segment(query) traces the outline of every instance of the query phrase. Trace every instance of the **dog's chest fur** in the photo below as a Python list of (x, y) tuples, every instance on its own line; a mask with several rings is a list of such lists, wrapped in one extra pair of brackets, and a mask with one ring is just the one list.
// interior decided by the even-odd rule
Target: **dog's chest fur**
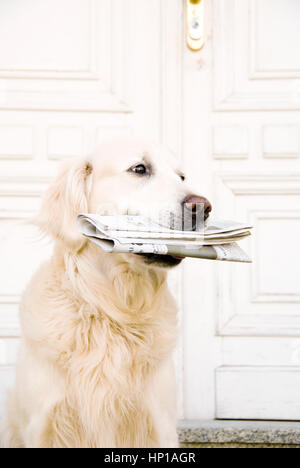
[[(124, 272), (105, 285), (98, 285), (98, 294), (89, 288), (93, 287), (81, 275), (66, 281), (65, 273), (49, 275), (49, 266), (38, 273), (41, 287), (38, 292), (34, 278), (28, 295), (24, 296), (22, 316), (24, 333), (37, 354), (51, 360), (58, 369), (64, 382), (65, 391), (55, 408), (55, 416), (51, 416), (51, 420), (58, 418), (56, 431), (64, 440), (63, 445), (98, 446), (114, 439), (116, 446), (154, 446), (159, 444), (154, 414), (160, 419), (167, 400), (163, 394), (173, 390), (168, 388), (168, 371), (166, 364), (169, 360), (176, 341), (177, 332), (176, 308), (164, 280), (158, 286), (157, 279), (132, 278), (132, 272)], [(69, 435), (66, 425), (70, 419), (73, 425)], [(35, 326), (27, 334), (29, 319)], [(129, 298), (126, 293), (126, 284), (129, 280)], [(86, 297), (91, 297), (91, 302), (87, 302)], [(43, 306), (42, 313), (38, 303)]]

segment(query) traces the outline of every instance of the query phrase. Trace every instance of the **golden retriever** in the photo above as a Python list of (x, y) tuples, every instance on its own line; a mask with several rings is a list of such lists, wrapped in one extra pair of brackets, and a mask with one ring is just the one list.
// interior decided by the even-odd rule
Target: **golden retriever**
[(105, 143), (87, 160), (69, 161), (47, 192), (37, 219), (40, 228), (54, 239), (53, 257), (41, 266), (32, 279), (23, 296), (20, 307), (22, 340), (17, 372), (16, 385), (9, 398), (1, 443), (3, 447), (53, 448), (176, 447), (178, 443), (176, 429), (176, 395), (172, 356), (177, 334), (176, 307), (166, 282), (168, 268), (179, 264), (181, 259), (168, 256), (105, 253), (98, 247), (81, 236), (76, 226), (76, 218), (79, 213), (128, 213), (132, 205), (138, 213), (154, 204), (163, 205), (176, 203), (181, 206), (203, 201), (206, 218), (212, 208), (206, 199), (195, 196), (187, 186), (175, 159), (164, 149), (159, 146), (137, 142)]

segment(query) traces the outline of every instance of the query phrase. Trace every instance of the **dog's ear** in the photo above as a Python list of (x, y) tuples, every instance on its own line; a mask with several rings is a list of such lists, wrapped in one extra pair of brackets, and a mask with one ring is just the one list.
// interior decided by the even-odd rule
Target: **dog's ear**
[(43, 199), (40, 211), (35, 221), (43, 233), (50, 235), (55, 239), (64, 242), (70, 249), (79, 250), (83, 245), (85, 240), (78, 230), (76, 223), (78, 214), (88, 212), (88, 194), (90, 183), (89, 179), (92, 175), (93, 168), (91, 163), (87, 161), (78, 161), (74, 163), (74, 160), (64, 166), (56, 179), (50, 186)]

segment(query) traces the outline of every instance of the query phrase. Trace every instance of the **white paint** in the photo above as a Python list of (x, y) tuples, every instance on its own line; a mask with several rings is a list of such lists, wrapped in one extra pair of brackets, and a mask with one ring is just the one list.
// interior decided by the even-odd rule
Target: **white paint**
[(264, 156), (268, 158), (298, 158), (300, 150), (299, 137), (300, 133), (299, 130), (299, 126), (295, 125), (284, 126), (268, 125), (263, 130), (263, 134)]
[[(282, 213), (276, 216), (276, 212), (272, 217), (268, 216), (260, 218), (257, 223), (257, 258), (258, 266), (257, 271), (258, 275), (257, 279), (257, 283), (260, 289), (259, 293), (263, 295), (276, 295), (292, 297), (300, 299), (300, 249), (296, 248), (300, 237), (300, 211), (296, 213)], [(276, 257), (276, 264), (270, 267)], [(293, 265), (293, 270), (290, 272), (291, 265)]]
[(300, 420), (300, 402), (299, 397), (300, 375), (300, 367), (248, 367), (224, 368), (226, 367), (217, 369), (216, 377), (217, 397), (217, 418), (232, 419), (262, 419), (279, 420), (283, 419), (292, 420)]
[[(300, 77), (299, 60), (296, 43), (299, 42), (299, 30), (296, 19), (299, 14), (299, 2), (292, 0), (287, 2), (283, 0), (247, 0), (243, 1), (231, 0), (213, 0), (214, 14), (213, 32), (214, 36), (214, 81), (215, 85), (214, 94), (215, 108), (221, 111), (264, 110), (283, 110), (300, 109), (300, 97), (298, 81), (287, 81)], [(287, 8), (283, 17), (284, 21), (280, 21), (280, 29), (277, 28), (277, 20), (281, 17), (282, 8)], [(270, 44), (276, 35), (276, 40), (272, 46), (275, 50), (270, 53)], [(259, 14), (264, 5), (264, 20)], [(270, 56), (272, 61), (267, 60), (266, 67), (262, 61)], [(262, 47), (264, 52), (257, 57)], [(269, 39), (266, 47), (265, 43), (265, 37)], [(275, 46), (281, 41), (280, 49)], [(256, 26), (261, 20), (261, 28)], [(293, 33), (296, 41), (292, 40)]]
[(282, 71), (289, 72), (298, 70), (298, 74), (300, 70), (300, 54), (294, 53), (296, 44), (300, 44), (300, 30), (299, 25), (295, 19), (300, 17), (300, 4), (298, 0), (281, 0), (265, 1), (255, 0), (256, 4), (256, 12), (255, 22), (259, 46), (256, 51), (257, 70), (271, 73), (275, 71)]
[(28, 126), (6, 125), (0, 125), (0, 159), (29, 159), (32, 157), (33, 147), (33, 131), (32, 127)]
[(19, 348), (19, 339), (12, 338), (10, 339), (1, 339), (0, 342), (0, 366), (12, 366), (16, 364)]
[(85, 4), (91, 4), (91, 0), (55, 0), (43, 2), (36, 0), (29, 0), (25, 3), (20, 0), (13, 0), (8, 2), (1, 2), (0, 9), (1, 24), (0, 37), (0, 70), (9, 72), (16, 71), (22, 72), (29, 71), (50, 71), (54, 72), (61, 71), (86, 71), (89, 66), (89, 45), (90, 25), (89, 10)]
[(80, 157), (83, 153), (83, 129), (79, 127), (50, 127), (47, 132), (48, 152), (48, 157), (52, 159), (59, 159), (63, 157)]
[(99, 127), (97, 130), (96, 143), (97, 145), (106, 140), (112, 140), (115, 138), (129, 138), (133, 133), (132, 129), (130, 127), (122, 126), (118, 126), (114, 125), (116, 126), (107, 126)]
[(0, 293), (0, 297), (19, 297), (21, 294), (25, 285), (30, 279), (33, 273), (38, 267), (40, 263), (43, 259), (47, 258), (50, 252), (50, 246), (44, 241), (39, 241), (40, 236), (38, 232), (35, 228), (28, 224), (27, 220), (13, 219), (6, 220), (4, 213), (0, 215), (0, 256), (1, 260), (0, 269), (1, 274)]
[(1, 384), (0, 389), (0, 417), (2, 416), (3, 412), (3, 408), (5, 404), (7, 398), (7, 394), (9, 390), (12, 386), (14, 382), (15, 378), (14, 366), (1, 366), (0, 369), (0, 380)]
[(231, 127), (223, 127), (215, 127), (213, 131), (213, 152), (216, 159), (234, 159), (232, 158), (242, 159), (247, 158), (249, 149), (249, 141), (248, 128), (235, 126)]

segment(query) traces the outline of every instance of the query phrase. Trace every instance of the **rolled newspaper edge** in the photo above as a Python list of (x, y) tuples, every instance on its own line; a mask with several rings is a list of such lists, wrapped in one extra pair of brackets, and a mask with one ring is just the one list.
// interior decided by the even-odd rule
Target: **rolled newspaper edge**
[(192, 243), (183, 243), (179, 241), (177, 243), (173, 240), (161, 239), (157, 242), (153, 239), (142, 239), (138, 240), (110, 237), (107, 233), (102, 230), (100, 231), (93, 217), (84, 215), (80, 215), (77, 220), (79, 229), (82, 234), (91, 241), (101, 247), (103, 251), (110, 253), (123, 253), (146, 254), (169, 255), (177, 257), (187, 257), (234, 262), (249, 263), (253, 263), (249, 257), (233, 239), (226, 244), (221, 244), (207, 245)]
[(237, 243), (215, 246), (205, 246), (189, 248), (176, 246), (169, 246), (165, 244), (130, 244), (119, 243), (115, 240), (107, 239), (102, 239), (92, 236), (84, 234), (88, 239), (103, 249), (103, 251), (110, 253), (122, 253), (143, 254), (147, 253), (161, 255), (168, 255), (185, 258), (187, 257), (214, 260), (245, 263), (252, 263), (252, 262), (248, 255), (241, 249)]

